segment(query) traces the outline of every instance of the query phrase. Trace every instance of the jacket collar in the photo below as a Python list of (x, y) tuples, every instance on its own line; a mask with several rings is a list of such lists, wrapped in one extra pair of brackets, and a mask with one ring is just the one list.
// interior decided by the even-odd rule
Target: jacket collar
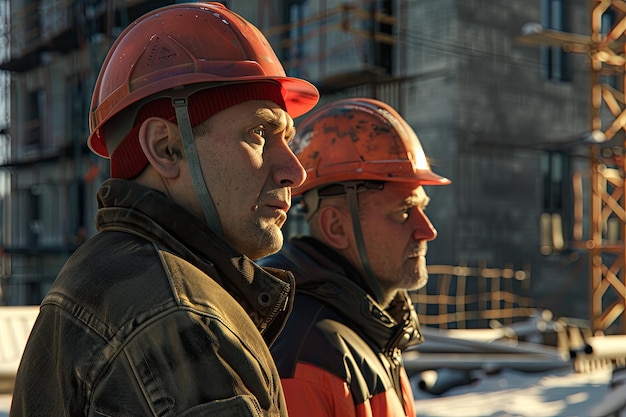
[(407, 291), (399, 291), (388, 307), (384, 308), (364, 289), (364, 281), (357, 272), (347, 261), (320, 242), (310, 237), (295, 238), (285, 245), (279, 254), (272, 256), (280, 267), (293, 271), (296, 278), (297, 293), (305, 293), (318, 299), (344, 316), (383, 351), (390, 352), (396, 349), (404, 350), (423, 341), (416, 312)]
[(190, 213), (159, 191), (139, 185), (133, 182), (119, 179), (109, 179), (103, 183), (97, 195), (99, 208), (96, 218), (98, 231), (116, 230), (137, 234), (175, 253), (201, 269), (217, 282), (237, 300), (248, 313), (268, 343), (273, 342), (283, 326), (293, 302), (294, 284), (292, 274), (283, 270), (262, 268), (215, 234), (203, 221)]

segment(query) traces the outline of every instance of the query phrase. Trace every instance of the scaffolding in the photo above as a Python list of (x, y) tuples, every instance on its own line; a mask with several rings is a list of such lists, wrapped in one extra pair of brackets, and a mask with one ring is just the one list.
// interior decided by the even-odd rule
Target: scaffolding
[[(263, 34), (280, 50), (283, 66), (288, 74), (314, 80), (322, 93), (340, 91), (344, 89), (369, 83), (389, 82), (392, 78), (390, 48), (398, 42), (397, 27), (399, 22), (386, 2), (374, 2), (367, 0), (359, 0), (350, 3), (330, 1), (313, 2), (309, 5), (295, 5), (287, 12), (292, 15), (288, 23), (263, 28)], [(271, 18), (266, 10), (269, 2), (263, 1), (263, 7), (259, 7), (259, 20), (263, 22)], [(401, 15), (405, 7), (402, 3), (397, 13)]]
[[(626, 333), (626, 320), (624, 320), (624, 311), (626, 303), (626, 290), (624, 268), (626, 249), (624, 243), (626, 219), (624, 208), (624, 175), (625, 161), (622, 157), (624, 146), (618, 147), (621, 151), (605, 151), (598, 145), (592, 145), (591, 150), (591, 177), (592, 181), (591, 222), (591, 239), (586, 243), (590, 253), (591, 282), (590, 297), (590, 309), (593, 330), (603, 331), (620, 320), (619, 329), (622, 333)], [(623, 142), (626, 123), (626, 113), (624, 95), (624, 72), (626, 61), (624, 56), (626, 21), (626, 2), (622, 0), (617, 1), (593, 0), (591, 4), (591, 46), (590, 50), (591, 64), (591, 129), (603, 131), (607, 139), (621, 138)], [(616, 219), (621, 224), (618, 242), (611, 244), (607, 236), (607, 225), (610, 219)], [(606, 28), (606, 16), (610, 16), (611, 26)], [(615, 86), (610, 85), (607, 80), (616, 79)]]
[[(604, 137), (602, 143), (592, 143), (589, 147), (590, 173), (589, 236), (584, 238), (581, 231), (583, 223), (581, 201), (574, 207), (575, 217), (572, 246), (588, 252), (590, 275), (590, 294), (589, 298), (591, 327), (595, 333), (613, 332), (626, 333), (626, 282), (625, 277), (626, 241), (626, 184), (624, 180), (626, 171), (626, 161), (624, 157), (626, 134), (626, 102), (624, 95), (626, 60), (626, 0), (590, 0), (590, 35), (583, 35), (542, 28), (539, 24), (527, 25), (524, 34), (516, 39), (521, 43), (533, 46), (561, 47), (566, 52), (585, 54), (590, 60), (590, 132), (598, 132)], [(615, 141), (616, 145), (609, 147), (604, 142)]]

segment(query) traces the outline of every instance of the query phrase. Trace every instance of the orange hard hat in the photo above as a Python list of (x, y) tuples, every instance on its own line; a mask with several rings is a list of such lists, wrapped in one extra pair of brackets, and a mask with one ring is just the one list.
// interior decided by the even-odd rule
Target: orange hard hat
[(266, 39), (258, 29), (240, 16), (219, 3), (181, 3), (154, 10), (139, 18), (121, 33), (109, 51), (95, 85), (90, 112), (90, 134), (87, 145), (97, 154), (109, 158), (103, 128), (114, 116), (126, 111), (135, 104), (163, 92), (185, 86), (202, 84), (219, 85), (226, 83), (241, 83), (271, 81), (280, 85), (286, 111), (294, 118), (306, 113), (317, 104), (319, 93), (313, 85), (302, 79), (287, 77), (283, 67)]
[(291, 145), (307, 173), (307, 179), (303, 185), (293, 190), (294, 195), (299, 195), (325, 184), (357, 180), (408, 182), (424, 185), (449, 185), (450, 180), (437, 174), (432, 171), (417, 135), (407, 122), (388, 104), (374, 99), (362, 98), (347, 98), (328, 103), (311, 113), (298, 127), (297, 133)]

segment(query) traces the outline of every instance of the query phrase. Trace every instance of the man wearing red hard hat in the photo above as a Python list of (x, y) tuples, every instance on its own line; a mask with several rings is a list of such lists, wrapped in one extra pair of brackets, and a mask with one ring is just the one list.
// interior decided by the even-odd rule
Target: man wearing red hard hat
[(314, 107), (320, 97), (315, 87), (302, 79), (289, 78), (263, 35), (250, 23), (218, 3), (191, 3), (168, 6), (148, 13), (131, 24), (112, 45), (96, 82), (90, 113), (89, 147), (97, 154), (111, 160), (111, 176), (98, 191), (97, 235), (82, 244), (66, 263), (42, 303), (40, 313), (27, 344), (16, 379), (10, 416), (159, 416), (198, 415), (285, 416), (287, 412), (279, 377), (268, 349), (282, 327), (291, 306), (294, 288), (292, 275), (286, 271), (262, 269), (253, 261), (277, 251), (283, 245), (281, 230), (291, 203), (291, 189), (302, 184), (306, 173), (288, 145), (294, 134), (293, 119)]
[(307, 172), (306, 182), (294, 189), (294, 194), (302, 195), (310, 232), (307, 236), (296, 236), (276, 254), (258, 261), (264, 265), (292, 270), (296, 279), (296, 297), (293, 310), (283, 331), (271, 349), (280, 374), (290, 415), (308, 415), (332, 417), (412, 417), (416, 415), (412, 392), (402, 361), (402, 352), (422, 339), (416, 313), (407, 292), (424, 286), (428, 278), (426, 262), (427, 243), (438, 235), (424, 211), (430, 200), (422, 186), (450, 184), (449, 180), (433, 172), (415, 132), (405, 120), (388, 104), (368, 98), (348, 98), (329, 103), (312, 112), (298, 127), (292, 146)]

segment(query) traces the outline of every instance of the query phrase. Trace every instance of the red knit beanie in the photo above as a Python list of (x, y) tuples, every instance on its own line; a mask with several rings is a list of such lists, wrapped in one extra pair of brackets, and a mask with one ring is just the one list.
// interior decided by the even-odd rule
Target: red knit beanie
[[(192, 128), (208, 119), (220, 111), (243, 102), (253, 100), (267, 100), (272, 101), (278, 105), (284, 110), (286, 108), (281, 91), (281, 87), (277, 84), (266, 82), (231, 84), (202, 90), (189, 97), (188, 104), (188, 110)], [(138, 135), (141, 124), (150, 117), (160, 117), (176, 123), (175, 111), (170, 98), (161, 98), (150, 102), (143, 106), (138, 113), (133, 127), (112, 154), (110, 159), (111, 173), (111, 178), (131, 179), (138, 175), (147, 166), (148, 161), (138, 141)]]

